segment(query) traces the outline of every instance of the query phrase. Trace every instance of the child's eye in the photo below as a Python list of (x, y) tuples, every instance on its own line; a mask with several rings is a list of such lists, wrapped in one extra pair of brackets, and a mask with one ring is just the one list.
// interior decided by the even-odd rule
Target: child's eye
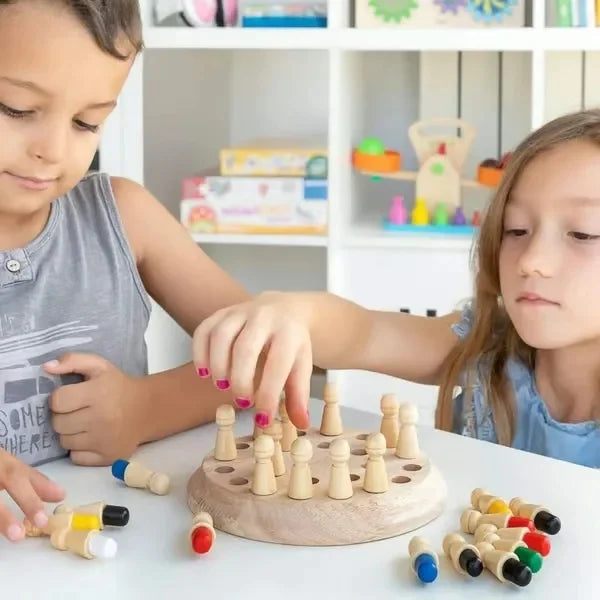
[(35, 111), (22, 111), (14, 109), (6, 105), (0, 103), (0, 111), (6, 115), (12, 118), (23, 118), (33, 113)]
[(504, 230), (504, 235), (509, 235), (517, 237), (521, 236), (526, 235), (527, 231), (526, 229), (512, 228), (508, 228)]
[(568, 233), (570, 234), (569, 235), (575, 239), (579, 241), (589, 241), (593, 240), (600, 239), (600, 235), (594, 235), (581, 232), (573, 231)]
[(80, 120), (74, 120), (75, 125), (80, 129), (82, 130), (89, 131), (93, 133), (97, 133), (99, 129), (99, 125), (93, 125)]

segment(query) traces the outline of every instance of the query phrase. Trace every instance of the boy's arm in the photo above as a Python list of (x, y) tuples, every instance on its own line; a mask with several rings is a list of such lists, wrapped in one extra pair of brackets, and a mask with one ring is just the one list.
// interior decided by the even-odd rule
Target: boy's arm
[[(247, 300), (250, 296), (241, 286), (203, 252), (176, 219), (144, 188), (129, 180), (113, 177), (112, 185), (121, 220), (136, 260), (141, 277), (148, 292), (190, 336), (202, 320), (220, 308)], [(216, 407), (220, 404), (231, 400), (229, 393), (217, 390), (212, 380), (198, 377), (191, 362), (180, 367), (152, 375), (140, 380), (140, 430), (145, 441), (152, 441), (214, 419)], [(142, 410), (145, 403), (147, 410)]]

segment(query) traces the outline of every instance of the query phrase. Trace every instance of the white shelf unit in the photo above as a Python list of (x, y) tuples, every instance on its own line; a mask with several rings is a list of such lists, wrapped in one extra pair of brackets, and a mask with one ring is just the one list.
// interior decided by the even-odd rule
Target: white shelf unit
[[(520, 29), (426, 30), (357, 30), (349, 27), (349, 0), (331, 0), (327, 30), (275, 30), (152, 28), (150, 2), (143, 1), (146, 49), (133, 70), (116, 111), (107, 124), (101, 147), (101, 168), (142, 182), (178, 216), (181, 178), (216, 165), (219, 148), (259, 136), (326, 134), (329, 148), (329, 233), (325, 236), (251, 235), (194, 236), (204, 250), (255, 293), (264, 289), (329, 290), (373, 308), (396, 310), (407, 308), (418, 314), (450, 311), (471, 294), (470, 253), (472, 240), (453, 236), (418, 236), (385, 233), (379, 225), (393, 194), (402, 193), (412, 201), (412, 182), (373, 181), (352, 171), (349, 159), (351, 150), (364, 136), (374, 135), (403, 153), (405, 168), (416, 168), (416, 159), (407, 137), (407, 128), (414, 120), (458, 115), (475, 125), (478, 133), (464, 173), (471, 178), (479, 161), (510, 149), (533, 128), (558, 115), (577, 108), (600, 105), (600, 29), (545, 29), (544, 1), (534, 0), (533, 26)], [(380, 394), (391, 390), (420, 404), (423, 422), (432, 423), (437, 390), (376, 374), (348, 371), (327, 374), (339, 383), (342, 403), (378, 412)], [(157, 306), (147, 335), (152, 371), (174, 367), (189, 359), (189, 339)], [(480, 192), (466, 192), (465, 203), (486, 203)]]

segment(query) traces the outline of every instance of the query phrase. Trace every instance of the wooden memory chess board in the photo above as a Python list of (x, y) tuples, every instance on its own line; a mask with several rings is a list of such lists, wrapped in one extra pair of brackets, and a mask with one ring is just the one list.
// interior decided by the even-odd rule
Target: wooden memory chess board
[[(277, 490), (273, 495), (259, 496), (252, 493), (251, 488), (254, 467), (253, 436), (236, 437), (237, 458), (229, 461), (217, 461), (213, 451), (205, 457), (201, 465), (188, 481), (188, 504), (193, 513), (204, 511), (210, 512), (217, 529), (245, 538), (281, 544), (322, 546), (355, 544), (393, 537), (418, 529), (439, 516), (443, 509), (447, 494), (447, 486), (439, 471), (421, 451), (418, 459), (402, 459), (395, 456), (393, 448), (387, 448), (384, 457), (389, 484), (388, 492), (368, 493), (362, 489), (367, 458), (364, 442), (371, 431), (347, 430), (338, 436), (322, 436), (317, 428), (311, 428), (306, 432), (298, 431), (299, 436), (305, 435), (312, 445), (313, 455), (310, 464), (313, 481), (313, 497), (303, 500), (295, 500), (286, 496), (292, 462), (289, 451), (283, 453), (286, 469), (284, 474), (276, 478)], [(329, 446), (337, 438), (346, 438), (350, 447), (350, 475), (353, 487), (353, 496), (344, 500), (333, 500), (327, 494), (331, 462)]]

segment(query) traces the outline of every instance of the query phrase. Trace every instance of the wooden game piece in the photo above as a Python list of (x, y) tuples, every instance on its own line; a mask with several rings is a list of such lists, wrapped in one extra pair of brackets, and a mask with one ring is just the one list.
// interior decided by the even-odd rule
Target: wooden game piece
[(483, 563), (479, 551), (476, 546), (467, 542), (464, 537), (457, 533), (448, 533), (443, 540), (443, 551), (450, 559), (453, 567), (459, 574), (477, 577), (483, 572)]
[(289, 418), (285, 404), (285, 399), (281, 399), (279, 407), (280, 418), (282, 425), (282, 433), (281, 446), (283, 452), (289, 452), (294, 441), (298, 436), (296, 427), (291, 422)]
[(347, 440), (340, 438), (331, 443), (330, 448), (331, 465), (328, 492), (328, 497), (340, 500), (350, 498), (353, 494), (353, 490), (348, 463), (350, 456), (350, 447)]
[[(503, 539), (516, 540), (523, 540), (528, 547), (537, 551), (543, 556), (547, 556), (550, 552), (551, 548), (551, 544), (549, 539), (545, 534), (538, 532), (532, 532), (526, 527), (514, 527), (512, 528), (496, 528), (496, 532), (499, 537)], [(493, 525), (489, 524), (485, 525), (481, 525), (477, 528), (482, 527), (489, 528), (488, 531), (492, 531)]]
[(97, 528), (101, 530), (106, 526), (123, 527), (129, 522), (129, 510), (125, 507), (121, 506), (109, 505), (103, 502), (96, 502), (90, 504), (78, 506), (74, 508), (65, 503), (57, 505), (53, 511), (55, 515), (65, 513), (75, 513), (81, 515), (91, 515), (98, 519), (99, 526), (89, 527), (90, 529)]
[(516, 497), (510, 500), (509, 507), (515, 515), (532, 520), (536, 529), (550, 535), (555, 535), (561, 530), (561, 522), (559, 518), (551, 513), (548, 509), (541, 505), (526, 503), (521, 497)]
[(323, 395), (324, 405), (320, 430), (321, 435), (332, 436), (337, 436), (342, 434), (343, 430), (336, 386), (333, 382), (327, 382), (324, 387)]
[(367, 438), (365, 447), (368, 457), (367, 463), (365, 469), (365, 474), (363, 486), (364, 490), (370, 493), (380, 493), (387, 492), (389, 488), (389, 484), (385, 464), (383, 457), (385, 453), (386, 443), (385, 437), (381, 432), (370, 434)]
[(491, 524), (499, 528), (522, 527), (526, 527), (533, 531), (534, 527), (533, 522), (526, 518), (515, 516), (509, 513), (503, 513), (485, 514), (473, 509), (466, 509), (461, 516), (461, 529), (466, 533), (473, 533), (479, 525), (486, 524)]
[(419, 447), (416, 426), (418, 419), (418, 412), (417, 408), (414, 404), (404, 403), (399, 408), (400, 427), (398, 436), (398, 440), (395, 453), (397, 457), (407, 459), (416, 459), (419, 455)]
[(287, 496), (291, 472), (291, 455), (284, 455), (287, 473), (277, 478), (277, 493), (266, 497), (254, 495), (251, 491), (254, 467), (254, 443), (248, 434), (237, 438), (238, 457), (227, 464), (216, 460), (212, 451), (208, 452), (197, 469), (190, 477), (187, 488), (187, 501), (192, 514), (202, 511), (210, 512), (214, 520), (214, 528), (246, 539), (300, 546), (330, 546), (361, 543), (384, 539), (412, 532), (436, 519), (443, 511), (447, 495), (447, 486), (439, 470), (423, 452), (416, 460), (399, 460), (391, 449), (383, 455), (390, 488), (386, 493), (373, 494), (362, 491), (367, 459), (365, 444), (367, 433), (363, 430), (345, 429), (340, 438), (348, 442), (350, 453), (348, 465), (354, 493), (352, 497), (342, 501), (333, 499), (328, 495), (331, 469), (331, 446), (337, 439), (321, 436), (318, 422), (300, 437), (309, 441), (313, 450), (310, 466), (312, 481), (312, 497), (306, 501), (297, 501)]
[(313, 485), (310, 465), (310, 461), (313, 455), (313, 450), (310, 441), (304, 437), (300, 437), (293, 442), (291, 449), (291, 455), (293, 463), (291, 470), (288, 489), (288, 497), (299, 500), (311, 498), (313, 494)]
[(380, 432), (385, 436), (387, 448), (396, 448), (398, 439), (399, 429), (398, 417), (399, 413), (399, 406), (395, 394), (385, 394), (381, 397), (380, 406), (383, 415), (381, 421)]
[(216, 537), (216, 533), (213, 524), (213, 519), (209, 513), (202, 511), (193, 516), (191, 527), (189, 531), (188, 536), (193, 551), (198, 554), (206, 554), (212, 549)]
[(79, 530), (67, 528), (55, 530), (50, 537), (50, 542), (53, 547), (61, 551), (69, 550), (79, 555), (88, 559), (99, 558), (113, 558), (117, 552), (117, 544), (115, 540), (99, 533), (99, 530)]
[(261, 496), (267, 496), (275, 493), (277, 489), (272, 459), (274, 452), (274, 443), (272, 438), (268, 435), (262, 434), (255, 439), (254, 447), (255, 466), (251, 489), (253, 494)]
[(503, 583), (510, 582), (520, 587), (524, 587), (528, 585), (532, 578), (532, 572), (527, 566), (520, 562), (516, 554), (495, 549), (492, 545), (486, 542), (481, 542), (475, 545), (479, 551), (486, 568)]
[(428, 540), (420, 536), (415, 536), (410, 540), (408, 548), (411, 569), (423, 583), (432, 583), (437, 577), (439, 566), (439, 559), (437, 554), (432, 548)]
[(24, 520), (25, 532), (27, 537), (36, 537), (49, 536), (56, 530), (66, 528), (81, 530), (85, 530), (100, 529), (100, 521), (95, 515), (78, 514), (71, 512), (62, 512), (57, 514), (53, 514), (48, 517), (48, 522), (45, 527), (39, 528), (34, 525), (27, 519)]
[(129, 461), (123, 459), (119, 459), (112, 464), (112, 473), (114, 477), (121, 480), (129, 487), (147, 489), (153, 493), (159, 495), (164, 495), (169, 492), (170, 484), (170, 478), (165, 474), (152, 471), (139, 462)]
[(264, 429), (264, 434), (269, 435), (274, 440), (274, 453), (272, 459), (274, 469), (274, 473), (276, 477), (283, 475), (286, 471), (284, 459), (281, 446), (282, 432), (282, 423), (278, 420), (274, 420), (270, 426)]
[(483, 513), (495, 514), (496, 513), (512, 513), (507, 503), (501, 498), (490, 493), (486, 490), (482, 488), (475, 488), (471, 494), (471, 502), (473, 507)]
[(221, 404), (216, 411), (216, 423), (218, 428), (215, 449), (215, 458), (220, 461), (230, 461), (236, 458), (237, 452), (235, 438), (233, 431), (233, 425), (235, 422), (235, 409), (229, 404)]
[(521, 539), (513, 539), (501, 538), (497, 533), (497, 529), (490, 525), (481, 525), (476, 530), (474, 534), (475, 543), (486, 542), (492, 544), (495, 549), (510, 552), (515, 552), (515, 549), (519, 547), (528, 547)]
[(541, 569), (543, 561), (541, 554), (527, 546), (524, 541), (517, 539), (506, 539), (499, 536), (491, 525), (480, 525), (475, 532), (475, 543), (486, 542), (492, 544), (495, 549), (501, 551), (514, 553), (520, 561), (531, 569), (532, 573), (536, 573)]

